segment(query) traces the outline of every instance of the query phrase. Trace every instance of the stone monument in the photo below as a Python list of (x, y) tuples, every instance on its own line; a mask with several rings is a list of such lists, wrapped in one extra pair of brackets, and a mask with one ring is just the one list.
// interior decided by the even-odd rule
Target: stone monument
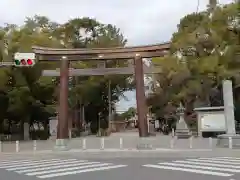
[(177, 112), (179, 116), (179, 120), (176, 126), (176, 130), (175, 134), (177, 137), (178, 138), (189, 138), (191, 135), (191, 133), (186, 122), (185, 123), (184, 114), (185, 109), (182, 104), (183, 103), (180, 103), (179, 108), (178, 107)]
[(240, 135), (237, 135), (236, 133), (235, 124), (234, 111), (233, 94), (232, 81), (228, 80), (224, 80), (223, 83), (223, 92), (224, 106), (224, 110), (226, 125), (226, 134), (220, 135), (218, 137), (217, 146), (220, 147), (229, 147), (229, 139), (232, 138), (232, 147), (235, 148), (240, 148)]

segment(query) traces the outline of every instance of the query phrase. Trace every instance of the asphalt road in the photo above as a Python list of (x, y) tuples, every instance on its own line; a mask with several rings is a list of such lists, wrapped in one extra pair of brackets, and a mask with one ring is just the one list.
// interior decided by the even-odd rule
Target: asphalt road
[(195, 156), (188, 156), (187, 153), (180, 155), (171, 157), (169, 153), (158, 157), (149, 157), (121, 158), (117, 157), (105, 158), (95, 158), (91, 158), (80, 156), (79, 153), (67, 153), (69, 154), (33, 155), (18, 155), (0, 156), (0, 180), (37, 180), (41, 179), (54, 180), (103, 180), (147, 180), (145, 179), (157, 180), (161, 179), (166, 180), (177, 180), (181, 179), (192, 180), (240, 180), (240, 157), (234, 156), (214, 156), (214, 153), (206, 155), (200, 153), (199, 155), (195, 154)]

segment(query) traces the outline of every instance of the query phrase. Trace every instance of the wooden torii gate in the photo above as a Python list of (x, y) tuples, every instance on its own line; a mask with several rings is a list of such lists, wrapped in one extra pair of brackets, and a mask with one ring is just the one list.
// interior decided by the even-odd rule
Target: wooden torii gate
[[(136, 92), (137, 110), (139, 126), (139, 137), (146, 137), (149, 135), (147, 125), (147, 111), (144, 84), (144, 73), (148, 74), (155, 73), (159, 73), (159, 69), (153, 68), (143, 68), (143, 63), (142, 58), (160, 57), (164, 55), (169, 51), (170, 45), (169, 43), (165, 43), (161, 44), (151, 45), (146, 46), (130, 47), (100, 48), (84, 49), (59, 49), (55, 48), (35, 47), (37, 46), (32, 47), (34, 53), (35, 53), (37, 61), (61, 61), (60, 72), (46, 71), (42, 72), (46, 75), (50, 72), (49, 76), (60, 75), (60, 106), (58, 123), (57, 140), (56, 144), (63, 148), (66, 146), (65, 141), (68, 137), (68, 81), (69, 75), (74, 76), (78, 76), (80, 75), (85, 76), (96, 75), (119, 74), (135, 74), (136, 88)], [(108, 60), (126, 60), (128, 59), (134, 60), (134, 63), (132, 67), (118, 68), (106, 68), (105, 65), (96, 69), (83, 69), (69, 70), (69, 61), (83, 61), (96, 60), (102, 62)]]

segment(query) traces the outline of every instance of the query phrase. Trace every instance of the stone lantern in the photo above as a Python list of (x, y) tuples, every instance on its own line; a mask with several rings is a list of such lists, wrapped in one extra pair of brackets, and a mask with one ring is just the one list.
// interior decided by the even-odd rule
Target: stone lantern
[(183, 106), (181, 102), (179, 108), (177, 108), (177, 113), (179, 117), (179, 120), (176, 126), (176, 130), (175, 134), (177, 137), (178, 138), (189, 138), (191, 135), (191, 133), (188, 127), (184, 117), (185, 108)]

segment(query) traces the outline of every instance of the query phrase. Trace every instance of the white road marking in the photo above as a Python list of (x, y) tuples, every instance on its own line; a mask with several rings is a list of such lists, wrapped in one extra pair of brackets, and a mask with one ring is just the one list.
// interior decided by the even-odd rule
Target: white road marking
[(239, 173), (240, 171), (240, 169), (229, 169), (225, 168), (211, 167), (203, 166), (191, 165), (176, 163), (157, 163), (160, 165), (174, 166), (183, 167), (192, 168), (203, 169), (212, 170), (219, 171), (223, 171), (235, 173)]
[(84, 166), (73, 167), (60, 169), (56, 169), (47, 171), (42, 171), (30, 173), (28, 173), (25, 175), (32, 176), (46, 174), (54, 173), (54, 174), (59, 172), (70, 171), (88, 168), (97, 167), (108, 166), (113, 164), (109, 163), (105, 163), (99, 164), (101, 163), (95, 164), (93, 162), (91, 166), (91, 164)]
[(62, 165), (52, 166), (40, 168), (34, 168), (33, 170), (31, 166), (31, 169), (22, 170), (18, 171), (15, 172), (20, 173), (26, 173), (33, 172), (42, 171), (54, 169), (69, 167), (83, 165), (93, 164), (97, 164), (101, 162), (84, 162), (82, 163), (70, 164), (66, 164)]
[(230, 162), (218, 160), (211, 160), (197, 159), (187, 159), (188, 161), (203, 162), (215, 163), (222, 164), (238, 165), (240, 165), (240, 161), (239, 163), (235, 162)]
[(222, 161), (235, 162), (239, 162), (240, 164), (240, 159), (233, 159), (219, 158), (201, 158), (201, 160), (217, 160)]
[(12, 161), (11, 160), (5, 161), (1, 163), (0, 162), (0, 167), (3, 166), (14, 165), (21, 164), (25, 164), (37, 162), (46, 162), (52, 160), (62, 160), (60, 159), (50, 159), (48, 160), (26, 160)]
[(113, 169), (124, 167), (127, 167), (127, 165), (117, 165), (113, 166), (109, 166), (96, 168), (81, 170), (77, 171), (72, 171), (60, 173), (50, 174), (39, 176), (36, 177), (43, 179), (46, 178), (58, 177), (61, 176), (71, 175), (78, 174), (86, 172), (90, 172), (99, 171)]
[(240, 168), (240, 166), (229, 165), (221, 164), (207, 163), (202, 162), (198, 162), (184, 161), (174, 161), (172, 162), (187, 164), (201, 165), (206, 166), (210, 166), (221, 167), (232, 168), (236, 168), (236, 169)]
[[(212, 157), (212, 159), (219, 159), (217, 158), (224, 159), (236, 159), (240, 160), (240, 157)], [(198, 158), (201, 159), (203, 158)]]
[(154, 165), (149, 164), (145, 165), (142, 166), (146, 167), (149, 167), (168, 170), (173, 170), (186, 172), (190, 172), (199, 174), (212, 175), (225, 177), (229, 177), (235, 175), (233, 174), (226, 173), (216, 172), (203, 170), (191, 169), (184, 168), (174, 167), (164, 166), (158, 165)]
[(74, 161), (64, 161), (54, 162), (43, 164), (37, 165), (31, 166), (33, 165), (24, 165), (20, 167), (6, 169), (9, 171), (22, 170), (26, 169), (30, 169), (44, 167), (59, 165), (72, 164), (80, 163), (85, 162), (87, 161), (72, 160)]
[(21, 159), (17, 160), (12, 161), (11, 159), (5, 160), (7, 159), (4, 160), (0, 160), (0, 165), (4, 164), (13, 163), (18, 163), (22, 162), (20, 163), (32, 161), (31, 159), (19, 160)]
[(66, 160), (45, 160), (41, 161), (40, 159), (40, 161), (30, 162), (22, 164), (21, 163), (15, 164), (10, 165), (10, 164), (8, 165), (0, 166), (0, 168), (5, 168), (5, 169), (9, 168), (22, 167), (27, 165), (30, 166), (36, 165), (47, 164), (55, 163), (60, 162), (58, 163), (62, 162), (66, 162), (72, 160), (78, 160), (76, 159), (70, 159)]

